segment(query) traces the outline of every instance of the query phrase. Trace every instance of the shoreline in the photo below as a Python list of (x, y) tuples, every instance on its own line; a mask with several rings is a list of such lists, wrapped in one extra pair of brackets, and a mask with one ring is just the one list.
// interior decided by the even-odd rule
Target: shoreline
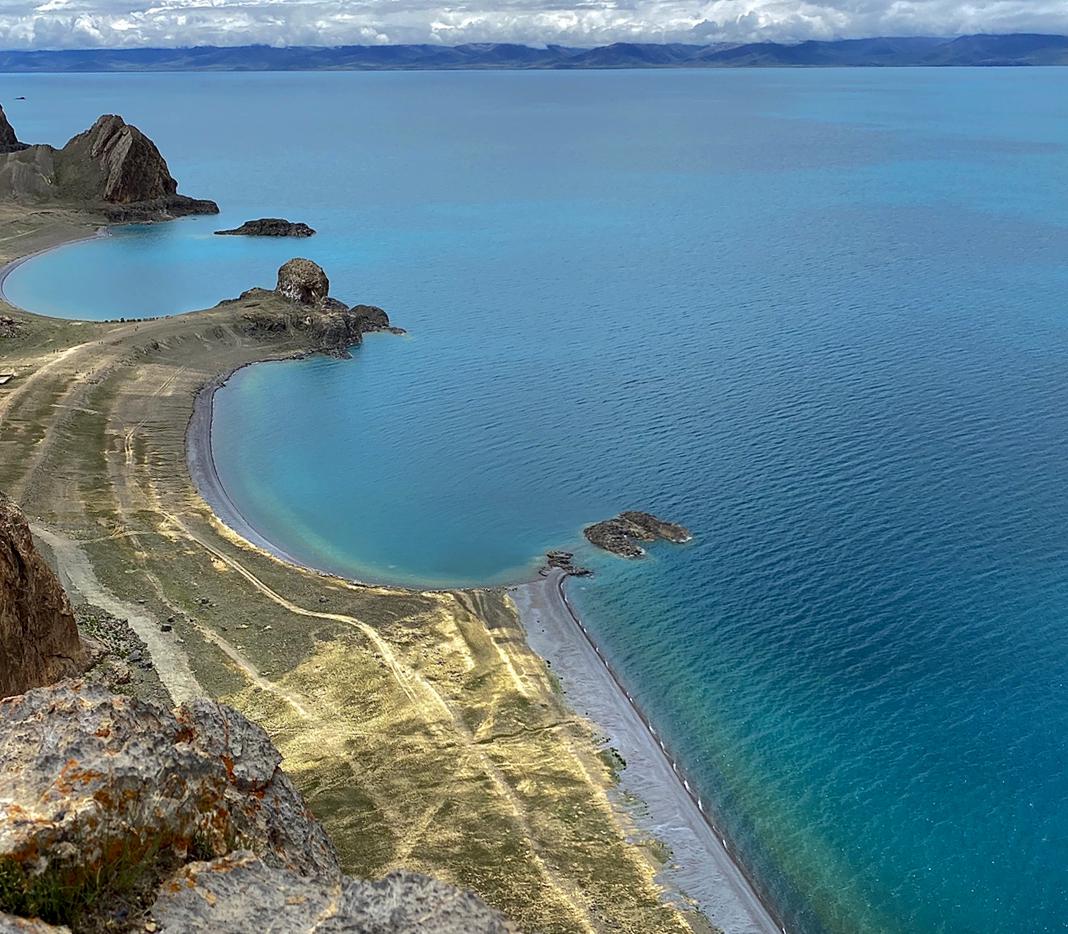
[(508, 589), (531, 649), (548, 663), (551, 672), (560, 680), (568, 706), (589, 719), (608, 736), (608, 745), (617, 751), (626, 764), (620, 773), (619, 786), (639, 799), (648, 812), (637, 817), (635, 822), (671, 848), (671, 858), (661, 872), (668, 886), (689, 895), (712, 922), (728, 934), (781, 934), (786, 930), (771, 907), (763, 900), (751, 875), (730, 850), (707, 808), (682, 773), (648, 718), (622, 684), (565, 595), (566, 573), (554, 568), (538, 580)]
[[(57, 242), (37, 249), (10, 261), (0, 267), (0, 303), (4, 303), (14, 309), (25, 313), (47, 317), (52, 317), (15, 304), (6, 293), (5, 285), (8, 278), (17, 268), (34, 259), (61, 248), (110, 236), (110, 226), (102, 223), (92, 235), (61, 239)], [(62, 319), (66, 320), (80, 320), (78, 319)]]
[(215, 394), (239, 369), (286, 358), (270, 358), (243, 364), (215, 377), (198, 390), (186, 433), (186, 461), (193, 486), (215, 516), (228, 529), (279, 560), (329, 578), (339, 578), (356, 585), (414, 591), (492, 589), (507, 592), (515, 606), (530, 649), (564, 682), (567, 705), (608, 734), (628, 765), (621, 772), (620, 785), (637, 796), (649, 811), (635, 820), (639, 827), (670, 848), (673, 862), (683, 853), (685, 865), (663, 867), (667, 897), (683, 893), (725, 934), (782, 934), (786, 930), (760, 894), (749, 872), (734, 858), (705, 808), (656, 734), (655, 727), (622, 685), (565, 595), (566, 574), (553, 568), (533, 580), (484, 588), (448, 588), (418, 587), (346, 578), (299, 560), (256, 530), (235, 505), (216, 470), (211, 437)]

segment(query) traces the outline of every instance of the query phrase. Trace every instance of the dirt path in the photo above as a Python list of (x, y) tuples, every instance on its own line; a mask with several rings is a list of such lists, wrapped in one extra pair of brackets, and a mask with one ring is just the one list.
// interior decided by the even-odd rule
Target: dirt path
[(144, 607), (119, 599), (100, 584), (84, 551), (70, 539), (36, 525), (31, 525), (32, 533), (47, 543), (54, 553), (64, 586), (82, 597), (85, 601), (118, 617), (127, 619), (130, 625), (147, 646), (159, 677), (177, 705), (206, 694), (190, 668), (186, 656), (179, 647), (164, 639), (157, 620), (145, 611)]

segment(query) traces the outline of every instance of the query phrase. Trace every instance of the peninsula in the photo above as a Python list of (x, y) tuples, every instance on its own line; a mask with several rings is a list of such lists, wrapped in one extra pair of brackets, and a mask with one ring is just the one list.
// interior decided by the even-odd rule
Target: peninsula
[[(648, 812), (667, 816), (650, 823), (621, 792), (637, 763), (622, 769), (601, 724), (590, 721), (577, 641), (566, 653), (577, 691), (573, 702), (526, 640), (545, 641), (546, 628), (566, 622), (555, 642), (560, 651), (582, 634), (561, 612), (560, 569), (525, 588), (424, 592), (354, 583), (287, 562), (222, 518), (215, 494), (193, 481), (211, 474), (210, 411), (212, 391), (239, 366), (312, 354), (369, 353), (368, 334), (396, 330), (382, 308), (335, 299), (325, 272), (310, 259), (295, 259), (284, 265), (273, 288), (254, 288), (209, 310), (136, 322), (92, 322), (41, 317), (0, 301), (0, 363), (11, 378), (0, 387), (0, 487), (23, 508), (36, 539), (70, 595), (78, 628), (118, 647), (110, 688), (195, 711), (205, 696), (223, 702), (267, 732), (291, 781), (336, 848), (339, 869), (349, 877), (375, 880), (402, 868), (472, 892), (519, 930), (565, 932), (775, 931), (775, 925), (677, 780), (639, 719), (619, 727), (650, 768)], [(0, 158), (0, 214), (9, 236), (0, 244), (0, 279), (25, 256), (89, 235), (108, 222), (215, 211), (214, 203), (184, 197), (151, 140), (117, 117), (105, 117), (61, 149), (21, 144)], [(615, 687), (588, 680), (620, 710)], [(69, 704), (107, 704), (98, 694), (88, 695)], [(81, 666), (76, 658), (48, 679)]]

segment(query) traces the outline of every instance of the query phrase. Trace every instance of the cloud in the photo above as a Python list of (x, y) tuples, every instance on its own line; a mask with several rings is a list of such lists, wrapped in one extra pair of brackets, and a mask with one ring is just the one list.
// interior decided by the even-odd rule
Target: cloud
[(430, 0), (63, 0), (0, 0), (0, 47), (10, 49), (267, 44), (272, 45), (326, 45), (430, 42), (444, 45), (485, 41), (592, 45), (620, 41), (742, 42), (842, 38), (879, 35), (954, 35), (978, 32), (1068, 32), (1068, 5), (1062, 0), (570, 0), (457, 0), (444, 4)]

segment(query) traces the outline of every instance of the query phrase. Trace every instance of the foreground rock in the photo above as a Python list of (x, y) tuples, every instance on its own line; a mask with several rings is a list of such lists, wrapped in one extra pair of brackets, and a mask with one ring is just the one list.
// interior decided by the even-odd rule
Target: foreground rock
[(58, 579), (37, 551), (24, 515), (12, 501), (0, 492), (0, 697), (15, 694), (82, 672), (88, 662), (88, 656), (80, 640), (71, 605)]
[(216, 235), (250, 236), (263, 237), (310, 237), (317, 233), (314, 229), (302, 222), (291, 222), (285, 219), (275, 218), (264, 218), (247, 221), (237, 228), (215, 231)]
[[(135, 929), (304, 932), (327, 930), (378, 931), (506, 931), (503, 920), (472, 896), (424, 878), (402, 874), (374, 884), (343, 878), (332, 844), (280, 767), (281, 758), (262, 729), (224, 705), (201, 699), (171, 712), (76, 681), (65, 681), (0, 701), (0, 873), (0, 912), (69, 926), (74, 932)], [(17, 928), (1, 919), (0, 930)]]
[(486, 907), (477, 897), (421, 875), (395, 871), (377, 883), (344, 878), (329, 884), (270, 867), (250, 853), (240, 853), (213, 862), (188, 865), (165, 884), (150, 913), (159, 931), (180, 934), (195, 930), (224, 931), (233, 934), (261, 934), (265, 931), (345, 931), (378, 934), (504, 934), (513, 930), (498, 913)]
[[(161, 220), (183, 215), (218, 213), (218, 206), (212, 201), (189, 198), (177, 193), (177, 183), (155, 144), (143, 133), (116, 115), (104, 115), (90, 129), (74, 137), (60, 150), (48, 145), (19, 146), (0, 156), (0, 197), (27, 203), (57, 202), (102, 213), (114, 222)], [(4, 125), (14, 135), (5, 118), (0, 136), (5, 136)]]
[(637, 543), (663, 539), (676, 543), (683, 543), (691, 540), (692, 534), (683, 526), (663, 520), (647, 512), (627, 511), (614, 518), (584, 528), (584, 535), (592, 544), (619, 556), (632, 559), (643, 557), (646, 551)]

